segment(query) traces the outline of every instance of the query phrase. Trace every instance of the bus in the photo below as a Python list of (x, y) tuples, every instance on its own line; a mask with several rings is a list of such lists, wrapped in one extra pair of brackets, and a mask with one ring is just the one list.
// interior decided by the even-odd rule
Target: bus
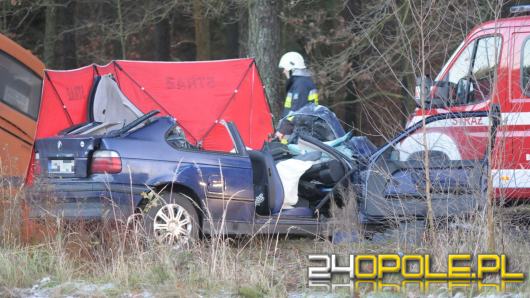
[(0, 179), (13, 182), (15, 186), (23, 182), (31, 159), (41, 97), (42, 81), (44, 73), (44, 64), (29, 51), (25, 49), (4, 35), (0, 34)]

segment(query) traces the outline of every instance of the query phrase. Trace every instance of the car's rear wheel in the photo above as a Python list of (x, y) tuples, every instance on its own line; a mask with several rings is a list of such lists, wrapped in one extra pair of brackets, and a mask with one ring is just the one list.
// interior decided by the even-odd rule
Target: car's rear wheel
[(144, 217), (146, 230), (159, 243), (180, 248), (188, 245), (198, 238), (199, 234), (199, 228), (197, 212), (193, 202), (191, 198), (181, 193), (171, 194), (166, 192), (161, 194), (159, 198), (148, 207), (147, 213)]

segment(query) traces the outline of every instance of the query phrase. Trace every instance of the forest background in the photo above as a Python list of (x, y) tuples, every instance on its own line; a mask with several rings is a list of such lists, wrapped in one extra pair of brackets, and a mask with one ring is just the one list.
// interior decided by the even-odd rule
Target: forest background
[(0, 31), (33, 52), (51, 69), (70, 69), (94, 63), (105, 64), (114, 59), (181, 61), (255, 57), (262, 77), (273, 113), (277, 116), (283, 103), (285, 81), (277, 65), (282, 53), (296, 50), (304, 55), (320, 90), (320, 103), (330, 107), (337, 115), (346, 129), (353, 129), (356, 134), (366, 135), (379, 145), (400, 131), (415, 107), (413, 97), (416, 77), (426, 73), (434, 78), (450, 55), (474, 26), (488, 20), (509, 16), (509, 7), (529, 1), (475, 0), (364, 0), (142, 0), (0, 0)]

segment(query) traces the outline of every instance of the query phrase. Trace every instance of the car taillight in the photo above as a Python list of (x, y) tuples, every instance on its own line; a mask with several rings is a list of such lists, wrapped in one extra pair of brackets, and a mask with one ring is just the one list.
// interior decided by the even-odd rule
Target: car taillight
[(117, 173), (121, 172), (122, 166), (120, 157), (118, 153), (114, 151), (106, 150), (98, 150), (100, 151), (95, 151), (92, 157), (91, 168), (91, 173)]
[(33, 174), (35, 177), (40, 175), (41, 173), (41, 171), (40, 156), (38, 152), (36, 152), (33, 164)]

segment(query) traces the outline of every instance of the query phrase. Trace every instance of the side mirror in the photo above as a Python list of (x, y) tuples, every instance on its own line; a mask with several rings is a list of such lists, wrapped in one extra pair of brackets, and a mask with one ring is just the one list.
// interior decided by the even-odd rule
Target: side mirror
[(433, 83), (432, 79), (428, 76), (424, 76), (422, 77), (417, 77), (416, 80), (416, 84), (414, 100), (415, 100), (417, 106), (420, 107), (422, 106), (422, 98), (424, 99), (424, 103), (426, 107), (429, 102), (431, 88), (433, 84)]
[(450, 83), (447, 81), (436, 81), (434, 87), (435, 91), (434, 92), (433, 97), (441, 100), (442, 101), (447, 101), (450, 97)]
[(427, 76), (416, 79), (416, 84), (415, 101), (417, 107), (422, 108), (421, 96), (423, 96), (424, 100), (424, 106), (423, 108), (428, 109), (446, 107), (450, 104), (449, 100), (450, 96), (450, 83), (447, 81), (437, 81), (435, 82)]
[(469, 92), (472, 91), (470, 88), (472, 84), (470, 79), (468, 78), (461, 78), (458, 82), (456, 88), (456, 98), (457, 104), (463, 104), (467, 103), (467, 100)]

